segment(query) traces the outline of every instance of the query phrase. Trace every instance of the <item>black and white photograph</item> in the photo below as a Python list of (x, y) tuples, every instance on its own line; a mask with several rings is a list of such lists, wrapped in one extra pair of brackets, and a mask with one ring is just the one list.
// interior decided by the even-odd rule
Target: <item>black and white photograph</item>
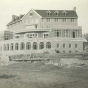
[(0, 0), (0, 88), (88, 88), (88, 0)]

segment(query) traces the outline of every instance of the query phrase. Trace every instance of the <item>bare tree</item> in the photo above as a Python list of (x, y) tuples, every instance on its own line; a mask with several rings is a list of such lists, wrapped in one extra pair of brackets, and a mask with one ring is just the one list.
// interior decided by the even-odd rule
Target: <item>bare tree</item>
[(83, 34), (83, 38), (85, 38), (88, 42), (88, 33), (84, 33), (86, 34)]

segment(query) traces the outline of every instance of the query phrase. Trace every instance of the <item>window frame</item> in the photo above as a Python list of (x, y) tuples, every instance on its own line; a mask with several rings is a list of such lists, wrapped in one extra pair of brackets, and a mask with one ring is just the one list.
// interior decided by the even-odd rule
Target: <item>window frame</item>
[(51, 49), (51, 42), (47, 42), (46, 45), (46, 47), (47, 49)]
[(44, 42), (40, 42), (39, 45), (39, 49), (44, 49)]
[(37, 50), (38, 48), (38, 46), (37, 42), (33, 42), (33, 50)]
[(26, 50), (30, 50), (31, 48), (31, 44), (32, 43), (28, 42), (26, 44)]
[(26, 43), (22, 42), (20, 44), (20, 50), (25, 50), (25, 44)]

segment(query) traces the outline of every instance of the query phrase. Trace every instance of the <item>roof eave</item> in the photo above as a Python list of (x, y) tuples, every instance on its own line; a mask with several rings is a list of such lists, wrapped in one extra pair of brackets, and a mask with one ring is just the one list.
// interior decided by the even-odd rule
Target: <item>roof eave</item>
[(73, 18), (77, 19), (79, 17), (41, 17), (44, 18)]
[(18, 22), (22, 21), (22, 19), (19, 20), (15, 22), (9, 23), (6, 25), (8, 26)]

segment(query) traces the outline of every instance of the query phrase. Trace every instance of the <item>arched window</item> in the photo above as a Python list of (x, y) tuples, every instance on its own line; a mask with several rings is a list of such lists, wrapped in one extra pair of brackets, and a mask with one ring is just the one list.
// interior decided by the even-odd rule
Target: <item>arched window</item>
[(9, 44), (7, 44), (7, 50), (9, 50)]
[(46, 48), (50, 49), (51, 47), (51, 43), (49, 42), (46, 43)]
[(36, 50), (37, 48), (37, 43), (35, 41), (33, 44), (33, 49)]
[(42, 42), (40, 42), (39, 47), (41, 49), (45, 48), (44, 47), (44, 43)]
[(5, 43), (3, 47), (4, 51), (6, 50), (6, 46)]
[(22, 42), (20, 46), (20, 50), (24, 50), (25, 48), (25, 44)]
[(17, 42), (15, 45), (15, 50), (18, 50), (19, 48), (19, 46)]
[(29, 50), (31, 49), (31, 44), (32, 43), (28, 42), (26, 44), (26, 49)]
[(10, 49), (13, 50), (13, 43), (11, 43), (11, 45)]

